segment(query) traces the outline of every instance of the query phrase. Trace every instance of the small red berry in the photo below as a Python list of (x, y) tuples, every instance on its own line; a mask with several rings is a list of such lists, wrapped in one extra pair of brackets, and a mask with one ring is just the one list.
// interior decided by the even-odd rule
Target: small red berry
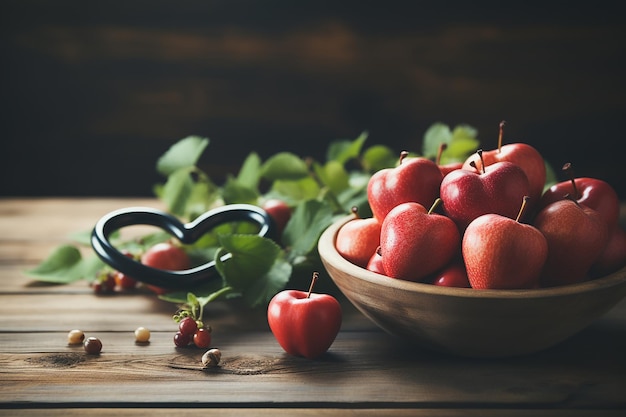
[(205, 328), (199, 328), (196, 332), (193, 337), (193, 341), (197, 348), (209, 348), (211, 341), (211, 333), (209, 329)]
[(174, 339), (174, 344), (178, 347), (186, 347), (191, 341), (193, 336), (192, 335), (184, 334), (179, 331), (174, 336), (173, 341)]
[(198, 329), (197, 323), (194, 318), (187, 316), (189, 317), (184, 317), (179, 323), (179, 330), (182, 334), (192, 336), (195, 334)]

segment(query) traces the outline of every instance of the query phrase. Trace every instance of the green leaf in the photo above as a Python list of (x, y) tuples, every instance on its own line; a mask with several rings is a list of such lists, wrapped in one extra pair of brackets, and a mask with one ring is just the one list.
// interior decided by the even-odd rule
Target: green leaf
[(448, 125), (438, 122), (431, 125), (424, 134), (422, 148), (422, 153), (424, 157), (432, 159), (437, 156), (441, 144), (449, 145), (452, 140), (452, 132)]
[(320, 192), (320, 186), (312, 177), (308, 176), (297, 180), (277, 180), (273, 182), (271, 191), (277, 195), (285, 196), (289, 201), (301, 201), (316, 198)]
[(343, 165), (338, 161), (332, 160), (323, 165), (316, 163), (313, 164), (313, 168), (320, 181), (330, 189), (333, 193), (337, 194), (349, 187), (349, 176)]
[(262, 165), (261, 170), (262, 176), (269, 181), (282, 180), (297, 180), (305, 177), (309, 175), (308, 166), (301, 158), (294, 154), (287, 152), (281, 152), (271, 157)]
[(82, 256), (80, 251), (77, 247), (70, 245), (62, 245), (54, 250), (51, 254), (36, 267), (24, 272), (29, 276), (41, 281), (53, 283), (61, 283), (66, 284), (84, 278), (85, 274), (84, 265), (82, 261)]
[(162, 198), (170, 212), (176, 215), (182, 216), (186, 213), (186, 208), (189, 197), (192, 195), (194, 184), (191, 174), (193, 168), (187, 167), (183, 167), (170, 174), (162, 190)]
[[(243, 292), (258, 280), (262, 279), (272, 266), (276, 260), (282, 253), (282, 249), (273, 240), (255, 235), (241, 234), (243, 235), (220, 235), (219, 240), (221, 247), (216, 253), (215, 257), (216, 267), (218, 271), (224, 280), (225, 285), (233, 287), (237, 291)], [(223, 260), (222, 257), (230, 252), (230, 258)]]
[(362, 159), (362, 164), (365, 171), (369, 173), (373, 173), (383, 169), (393, 167), (398, 163), (399, 157), (399, 153), (396, 153), (386, 146), (382, 145), (374, 145), (374, 146), (367, 148), (363, 154)]
[(290, 278), (292, 273), (293, 267), (289, 262), (279, 257), (275, 261), (270, 270), (258, 279), (251, 283), (249, 287), (242, 293), (242, 297), (247, 306), (254, 307), (268, 303), (275, 294), (284, 289)]
[(292, 215), (285, 228), (282, 238), (283, 244), (291, 249), (290, 256), (291, 259), (309, 254), (315, 249), (320, 235), (332, 222), (333, 211), (328, 204), (315, 200), (308, 200), (297, 205)]
[(157, 161), (157, 171), (163, 175), (167, 176), (181, 169), (195, 166), (201, 155), (209, 143), (209, 139), (196, 136), (190, 136), (180, 140), (170, 147)]
[(256, 191), (261, 177), (261, 160), (258, 154), (252, 151), (245, 160), (237, 176), (237, 182), (241, 185)]
[(364, 132), (353, 141), (345, 140), (335, 141), (330, 144), (327, 153), (327, 161), (336, 161), (343, 165), (349, 160), (358, 158), (361, 152), (362, 147), (368, 136), (368, 132)]
[(256, 189), (239, 182), (239, 180), (229, 176), (226, 181), (223, 187), (222, 192), (223, 199), (226, 204), (234, 204), (241, 203), (254, 204), (258, 199), (259, 194)]

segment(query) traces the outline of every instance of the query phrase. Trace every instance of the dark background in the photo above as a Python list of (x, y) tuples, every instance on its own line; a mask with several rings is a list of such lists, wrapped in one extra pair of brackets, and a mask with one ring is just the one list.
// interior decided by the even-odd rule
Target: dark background
[(367, 144), (384, 143), (396, 149), (420, 150), (423, 133), (434, 122), (476, 126), (485, 148), (495, 147), (499, 121), (506, 120), (505, 142), (524, 141), (538, 148), (555, 168), (572, 161), (578, 175), (599, 177), (613, 184), (623, 199), (626, 195), (622, 142), (626, 112), (626, 28), (618, 4), (554, 2), (541, 6), (530, 3), (443, 1), (106, 1), (102, 2), (11, 0), (0, 2), (1, 105), (0, 196), (149, 196), (158, 177), (154, 162), (175, 141), (191, 134), (209, 137), (211, 141), (201, 166), (219, 182), (228, 171), (234, 173), (249, 151), (256, 150), (264, 158), (283, 150), (322, 159), (329, 141), (342, 138), (354, 139), (366, 129), (370, 134)]

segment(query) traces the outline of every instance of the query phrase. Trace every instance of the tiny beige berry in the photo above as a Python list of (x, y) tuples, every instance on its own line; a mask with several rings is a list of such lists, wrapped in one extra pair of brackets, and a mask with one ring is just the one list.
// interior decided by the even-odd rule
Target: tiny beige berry
[(218, 348), (213, 348), (209, 350), (202, 356), (202, 362), (205, 367), (214, 367), (218, 365), (221, 359), (221, 352)]
[(148, 342), (150, 338), (150, 330), (144, 327), (138, 327), (135, 331), (134, 333), (136, 342), (143, 343)]
[(83, 331), (76, 329), (69, 331), (67, 338), (68, 336), (68, 344), (73, 345), (75, 345), (82, 344), (84, 340), (85, 336)]

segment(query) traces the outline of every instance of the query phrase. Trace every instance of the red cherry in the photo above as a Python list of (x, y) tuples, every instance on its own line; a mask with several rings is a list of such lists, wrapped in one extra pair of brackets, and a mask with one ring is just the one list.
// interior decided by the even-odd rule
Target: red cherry
[(197, 332), (198, 328), (197, 322), (191, 317), (184, 317), (179, 323), (179, 331), (184, 335), (192, 336)]
[(211, 333), (209, 329), (205, 328), (199, 328), (196, 332), (193, 337), (193, 343), (199, 348), (209, 348), (211, 341)]
[(174, 336), (173, 341), (174, 339), (174, 344), (178, 347), (186, 347), (191, 341), (193, 336), (192, 335), (184, 334), (179, 331)]

